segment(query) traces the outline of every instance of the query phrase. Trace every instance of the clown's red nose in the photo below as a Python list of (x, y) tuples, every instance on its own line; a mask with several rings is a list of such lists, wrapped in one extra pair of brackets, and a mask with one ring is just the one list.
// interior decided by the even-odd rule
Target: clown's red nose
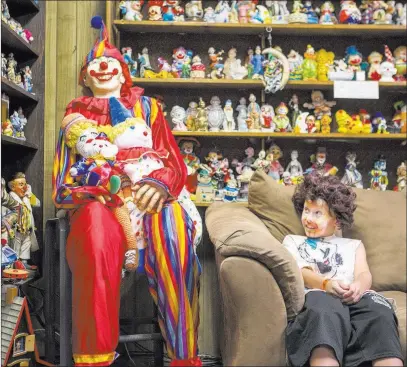
[(101, 62), (100, 64), (100, 68), (101, 70), (105, 70), (108, 69), (108, 65), (107, 62)]

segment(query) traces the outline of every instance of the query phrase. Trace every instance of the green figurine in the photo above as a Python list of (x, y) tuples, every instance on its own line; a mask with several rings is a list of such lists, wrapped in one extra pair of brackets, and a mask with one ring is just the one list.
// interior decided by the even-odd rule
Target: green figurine
[(315, 49), (310, 45), (307, 45), (307, 49), (305, 53), (304, 52), (303, 73), (303, 80), (306, 81), (317, 81), (317, 66)]

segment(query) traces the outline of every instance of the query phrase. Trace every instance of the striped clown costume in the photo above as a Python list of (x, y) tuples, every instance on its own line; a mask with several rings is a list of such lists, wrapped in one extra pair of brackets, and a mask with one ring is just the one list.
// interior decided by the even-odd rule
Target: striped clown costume
[[(79, 186), (69, 174), (69, 169), (77, 160), (75, 153), (66, 145), (64, 133), (67, 126), (77, 123), (74, 117), (70, 120), (69, 116), (83, 115), (87, 119), (95, 121), (99, 126), (111, 125), (114, 106), (120, 103), (132, 117), (143, 118), (152, 132), (153, 149), (167, 151), (168, 155), (163, 161), (164, 167), (153, 171), (138, 183), (158, 185), (167, 192), (168, 198), (161, 212), (144, 216), (144, 229), (147, 240), (145, 255), (145, 271), (148, 277), (150, 293), (158, 308), (159, 324), (166, 343), (166, 347), (172, 366), (202, 366), (198, 356), (197, 335), (199, 320), (199, 307), (198, 302), (200, 267), (193, 244), (197, 231), (197, 224), (181, 204), (183, 199), (181, 193), (186, 181), (187, 171), (174, 138), (165, 120), (161, 109), (156, 100), (143, 95), (143, 90), (133, 86), (129, 70), (120, 52), (109, 43), (104, 24), (100, 17), (93, 17), (91, 26), (100, 29), (100, 35), (91, 51), (85, 59), (80, 76), (80, 84), (88, 75), (97, 77), (102, 86), (96, 90), (95, 83), (89, 87), (99, 97), (79, 97), (69, 103), (60, 133), (54, 162), (53, 177), (53, 199), (57, 208), (70, 209), (70, 231), (67, 243), (67, 258), (73, 277), (73, 353), (76, 366), (108, 366), (113, 363), (119, 335), (119, 311), (121, 274), (125, 249), (125, 238), (123, 230), (112, 212), (113, 206), (122, 205), (122, 201), (100, 186)], [(111, 68), (111, 60), (119, 62), (122, 70), (120, 92), (117, 96), (108, 95), (104, 97), (100, 92), (105, 81), (109, 83), (110, 76), (120, 75), (120, 70)], [(109, 195), (112, 199), (104, 205), (94, 199), (95, 195)]]

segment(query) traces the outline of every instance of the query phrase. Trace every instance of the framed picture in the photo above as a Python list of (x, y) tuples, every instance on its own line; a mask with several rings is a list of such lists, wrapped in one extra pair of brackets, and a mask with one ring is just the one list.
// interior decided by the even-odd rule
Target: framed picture
[(3, 93), (2, 97), (1, 98), (1, 124), (9, 118), (9, 100), (8, 96)]
[(26, 333), (19, 333), (21, 334), (17, 334), (14, 339), (13, 350), (13, 357), (19, 356), (24, 354), (27, 353), (26, 346), (26, 336), (30, 335)]

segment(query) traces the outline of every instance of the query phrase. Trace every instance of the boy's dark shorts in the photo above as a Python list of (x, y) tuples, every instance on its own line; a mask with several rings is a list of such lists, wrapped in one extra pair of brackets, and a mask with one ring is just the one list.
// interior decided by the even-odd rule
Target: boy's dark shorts
[(403, 360), (398, 332), (398, 322), (392, 306), (386, 298), (377, 293), (366, 293), (357, 304), (346, 306), (337, 298), (321, 291), (311, 291), (306, 296), (304, 308), (300, 314), (287, 326), (286, 335), (287, 354), (292, 366), (303, 366), (308, 363), (312, 350), (318, 346), (327, 346), (332, 348), (340, 364), (347, 367), (357, 366), (363, 363), (382, 358), (399, 358)]

